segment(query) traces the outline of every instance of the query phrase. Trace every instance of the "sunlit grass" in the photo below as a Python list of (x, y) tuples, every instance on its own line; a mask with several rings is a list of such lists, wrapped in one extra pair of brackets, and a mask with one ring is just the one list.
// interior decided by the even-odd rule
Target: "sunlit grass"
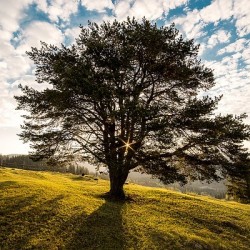
[(144, 187), (138, 185), (130, 184), (125, 186), (126, 192), (131, 199), (125, 202), (113, 202), (105, 199), (103, 195), (109, 188), (109, 182), (102, 180), (97, 181), (89, 177), (84, 177), (66, 174), (43, 172), (35, 172), (22, 170), (0, 169), (0, 249), (144, 249), (249, 249), (250, 243), (250, 206), (233, 202), (229, 202), (196, 195), (186, 195), (168, 190)]

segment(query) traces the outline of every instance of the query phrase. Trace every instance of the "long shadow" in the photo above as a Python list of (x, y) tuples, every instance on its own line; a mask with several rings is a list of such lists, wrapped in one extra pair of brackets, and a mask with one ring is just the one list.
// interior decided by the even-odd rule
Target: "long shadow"
[(125, 236), (123, 227), (122, 216), (122, 208), (124, 204), (123, 202), (109, 200), (105, 198), (105, 203), (87, 217), (86, 214), (73, 218), (70, 223), (75, 225), (74, 232), (70, 240), (66, 243), (65, 249), (79, 250), (84, 249), (101, 249), (105, 250), (114, 249), (125, 249)]
[[(1, 208), (0, 219), (0, 249), (21, 249), (32, 248), (32, 244), (30, 244), (30, 239), (34, 236), (41, 234), (44, 229), (47, 229), (48, 223), (54, 218), (57, 213), (57, 210), (60, 204), (59, 203), (63, 196), (59, 195), (50, 200), (46, 200), (46, 201), (34, 206), (37, 196), (33, 195), (28, 197), (22, 196), (18, 196), (8, 199), (5, 205), (5, 209)], [(49, 242), (45, 245), (45, 247), (49, 246)]]
[(2, 181), (4, 182), (0, 182), (0, 189), (12, 186), (15, 186), (17, 182), (15, 181)]

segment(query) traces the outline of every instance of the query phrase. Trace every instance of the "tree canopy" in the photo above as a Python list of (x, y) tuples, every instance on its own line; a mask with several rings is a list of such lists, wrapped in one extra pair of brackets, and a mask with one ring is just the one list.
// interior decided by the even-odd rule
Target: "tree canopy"
[(155, 176), (165, 183), (177, 181), (185, 183), (189, 180), (219, 180), (226, 176), (240, 176), (240, 161), (242, 154), (249, 155), (241, 142), (250, 138), (250, 128), (242, 122), (246, 115), (214, 115), (221, 96), (213, 98), (200, 94), (216, 85), (212, 70), (204, 66), (198, 57), (199, 46), (192, 40), (184, 39), (173, 25), (160, 28), (144, 19), (140, 22), (129, 18), (125, 21), (104, 22), (100, 25), (91, 22), (87, 27), (81, 27), (81, 32), (75, 43), (68, 47), (63, 44), (59, 47), (43, 43), (41, 48), (32, 48), (28, 55), (36, 64), (36, 78), (38, 83), (51, 85), (42, 92), (26, 86), (20, 86), (24, 94), (16, 97), (19, 109), (28, 111), (20, 136), (25, 142), (29, 141), (33, 150), (32, 155), (34, 159), (48, 159), (52, 162), (62, 162), (71, 160), (76, 155), (83, 160), (108, 166), (111, 186), (110, 194), (121, 198), (124, 197), (123, 186), (130, 170), (135, 169)]

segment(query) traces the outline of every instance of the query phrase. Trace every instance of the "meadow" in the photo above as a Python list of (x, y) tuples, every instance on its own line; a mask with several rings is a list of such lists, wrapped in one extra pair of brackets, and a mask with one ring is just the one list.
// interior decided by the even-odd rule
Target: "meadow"
[(145, 187), (134, 184), (125, 185), (125, 189), (128, 199), (123, 202), (109, 200), (105, 194), (109, 189), (109, 182), (105, 180), (95, 180), (90, 176), (80, 176), (69, 174), (33, 171), (5, 168), (0, 168), (0, 250), (23, 249), (117, 249), (172, 249), (249, 249), (250, 243), (250, 205), (216, 199), (209, 197), (191, 194), (183, 194), (165, 189)]

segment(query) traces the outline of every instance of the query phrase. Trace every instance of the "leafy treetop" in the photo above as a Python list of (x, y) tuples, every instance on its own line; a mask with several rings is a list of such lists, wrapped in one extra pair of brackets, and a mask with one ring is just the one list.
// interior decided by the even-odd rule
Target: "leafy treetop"
[(91, 22), (87, 28), (81, 26), (81, 32), (74, 45), (67, 47), (63, 45), (59, 47), (42, 43), (41, 49), (33, 48), (27, 54), (35, 62), (37, 82), (50, 84), (50, 88), (41, 91), (25, 86), (20, 86), (24, 94), (16, 97), (19, 104), (18, 109), (28, 110), (20, 136), (25, 142), (30, 141), (33, 150), (32, 157), (38, 159), (48, 159), (52, 162), (66, 162), (73, 159), (74, 155), (84, 160), (106, 165), (109, 169), (111, 185), (111, 195), (124, 197), (123, 186), (130, 170), (133, 169), (152, 174), (167, 184), (176, 181), (184, 183), (189, 179), (196, 180), (217, 180), (228, 175), (240, 175), (240, 154), (248, 154), (241, 144), (243, 140), (249, 139), (249, 127), (242, 122), (246, 114), (238, 116), (229, 115), (223, 116), (214, 114), (221, 96), (213, 99), (207, 96), (199, 97), (201, 91), (210, 89), (215, 84), (212, 70), (204, 66), (197, 56), (199, 47), (193, 40), (185, 40), (173, 25), (159, 28), (145, 19), (140, 22), (129, 18), (123, 22), (105, 22), (100, 25)]

